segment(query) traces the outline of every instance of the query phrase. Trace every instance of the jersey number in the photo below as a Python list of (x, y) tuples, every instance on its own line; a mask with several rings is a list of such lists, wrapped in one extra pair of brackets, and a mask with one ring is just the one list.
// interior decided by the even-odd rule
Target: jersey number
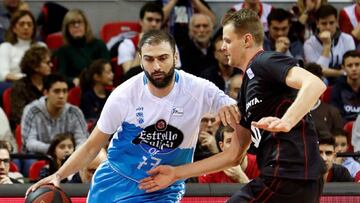
[[(150, 166), (152, 166), (152, 168), (153, 168), (160, 164), (161, 160), (161, 159), (155, 157), (151, 157), (151, 158), (150, 162), (151, 160)], [(144, 156), (142, 157), (143, 161), (142, 161), (138, 164), (137, 169), (141, 169), (144, 165), (148, 165), (148, 161), (147, 163), (148, 158)]]

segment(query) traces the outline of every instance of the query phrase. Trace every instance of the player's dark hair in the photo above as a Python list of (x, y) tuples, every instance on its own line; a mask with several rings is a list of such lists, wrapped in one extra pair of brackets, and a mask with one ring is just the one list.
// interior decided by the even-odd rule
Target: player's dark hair
[(138, 48), (140, 55), (142, 50), (141, 49), (145, 44), (156, 45), (160, 44), (161, 42), (165, 42), (169, 43), (174, 54), (175, 52), (175, 41), (172, 35), (169, 33), (165, 31), (161, 30), (150, 30), (143, 35), (138, 45)]
[(316, 76), (320, 78), (323, 76), (322, 69), (323, 68), (319, 65), (315, 63), (308, 63), (304, 65), (304, 69), (305, 69)]

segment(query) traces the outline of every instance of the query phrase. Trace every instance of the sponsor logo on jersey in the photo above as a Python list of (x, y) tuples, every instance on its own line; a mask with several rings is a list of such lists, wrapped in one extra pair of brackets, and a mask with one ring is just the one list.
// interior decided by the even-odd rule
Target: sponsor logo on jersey
[(140, 145), (145, 151), (149, 151), (152, 147), (158, 150), (157, 154), (158, 153), (168, 153), (176, 149), (182, 142), (184, 138), (183, 134), (180, 130), (173, 126), (167, 124), (165, 120), (162, 119), (157, 121), (154, 125), (149, 126), (142, 130), (132, 142), (133, 144)]
[(182, 108), (180, 108), (174, 107), (172, 110), (172, 115), (175, 116), (182, 116), (183, 114), (184, 113)]
[(136, 111), (136, 118), (139, 124), (145, 123), (144, 122), (144, 116), (143, 112), (144, 108), (142, 107), (137, 107), (135, 113)]
[(254, 98), (250, 100), (250, 101), (246, 103), (246, 110), (247, 112), (249, 108), (253, 106), (262, 102), (262, 100), (257, 98), (257, 97)]

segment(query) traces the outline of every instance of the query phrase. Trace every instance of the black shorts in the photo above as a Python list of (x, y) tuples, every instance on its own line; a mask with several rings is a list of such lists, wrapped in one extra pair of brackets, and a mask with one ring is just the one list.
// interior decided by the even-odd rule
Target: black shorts
[(322, 191), (323, 187), (323, 183), (322, 178), (318, 180), (299, 180), (279, 178), (267, 177), (258, 177), (247, 184), (239, 191), (234, 194), (226, 203), (249, 203), (247, 202), (256, 203), (295, 203), (316, 203), (320, 202), (320, 198)]

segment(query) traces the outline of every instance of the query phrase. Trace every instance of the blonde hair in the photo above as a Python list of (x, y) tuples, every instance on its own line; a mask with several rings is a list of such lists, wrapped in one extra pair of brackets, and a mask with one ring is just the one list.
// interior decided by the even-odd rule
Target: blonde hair
[(93, 35), (90, 24), (83, 11), (79, 9), (73, 9), (69, 11), (68, 11), (65, 16), (63, 20), (62, 27), (62, 34), (64, 38), (64, 44), (68, 45), (72, 38), (72, 37), (69, 31), (69, 25), (77, 16), (81, 16), (83, 19), (85, 27), (85, 36), (86, 42), (89, 42), (93, 40)]

